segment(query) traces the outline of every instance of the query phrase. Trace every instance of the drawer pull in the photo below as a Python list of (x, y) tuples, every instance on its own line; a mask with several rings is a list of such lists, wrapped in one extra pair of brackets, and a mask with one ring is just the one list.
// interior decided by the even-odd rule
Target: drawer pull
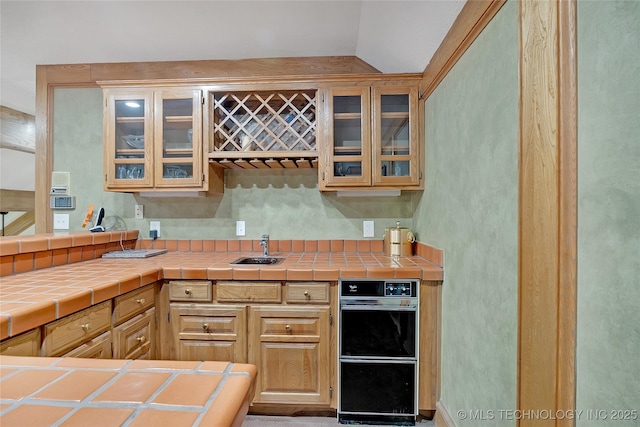
[(137, 341), (141, 343), (144, 343), (146, 340), (145, 336), (140, 336), (136, 338)]
[(285, 330), (287, 331), (291, 331), (291, 325), (287, 324), (285, 326)]
[(191, 295), (192, 291), (190, 288), (188, 288), (184, 290), (185, 294), (187, 295)]
[(86, 323), (81, 325), (82, 330), (86, 332), (89, 331), (90, 327), (90, 323)]
[(144, 304), (145, 302), (145, 298), (139, 298), (141, 299), (137, 299), (136, 302), (136, 303), (140, 304)]
[(307, 290), (304, 291), (304, 296), (308, 298), (309, 296), (310, 298), (310, 292)]
[(205, 323), (201, 326), (203, 327), (203, 331), (208, 332), (209, 328), (209, 327), (208, 323)]

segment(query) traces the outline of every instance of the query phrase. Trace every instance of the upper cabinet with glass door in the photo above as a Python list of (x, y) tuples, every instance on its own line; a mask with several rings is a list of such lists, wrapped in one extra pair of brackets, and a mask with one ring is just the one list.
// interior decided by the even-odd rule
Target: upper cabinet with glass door
[(387, 81), (373, 82), (371, 86), (345, 87), (333, 87), (325, 91), (324, 103), (327, 126), (325, 137), (324, 154), (321, 158), (322, 164), (320, 168), (320, 189), (324, 191), (341, 190), (351, 188), (378, 188), (421, 189), (420, 168), (422, 164), (420, 158), (418, 124), (418, 92), (417, 85), (395, 85)]
[(105, 189), (119, 191), (147, 191), (151, 189), (181, 189), (198, 190), (205, 189), (206, 179), (203, 163), (202, 130), (202, 98), (200, 90), (163, 88), (159, 89), (107, 88), (104, 93), (105, 101), (104, 129), (105, 139)]
[(202, 122), (202, 99), (200, 90), (162, 90), (155, 93), (155, 112), (157, 117), (155, 121), (155, 138), (157, 142), (155, 154), (155, 186), (175, 188), (200, 186), (204, 180), (203, 171)]
[(372, 135), (373, 145), (373, 185), (413, 186), (419, 184), (419, 175), (418, 116), (417, 111), (418, 103), (417, 88), (407, 87), (401, 87), (373, 86), (372, 90), (373, 102), (373, 131)]
[(153, 187), (153, 173), (152, 168), (153, 146), (152, 140), (153, 134), (153, 91), (117, 91), (105, 90), (104, 141), (105, 154), (104, 159), (105, 189), (121, 189), (134, 187), (147, 189)]

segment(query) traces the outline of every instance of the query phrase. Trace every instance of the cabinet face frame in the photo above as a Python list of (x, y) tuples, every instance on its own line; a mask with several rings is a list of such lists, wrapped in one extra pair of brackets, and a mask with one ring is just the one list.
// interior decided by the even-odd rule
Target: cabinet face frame
[[(320, 188), (328, 187), (355, 186), (371, 186), (371, 108), (370, 87), (364, 87), (334, 87), (325, 89), (324, 101), (325, 119), (324, 136), (323, 155), (324, 165), (320, 173)], [(360, 97), (360, 150), (360, 155), (336, 156), (335, 151), (335, 128), (336, 120), (342, 120), (336, 116), (334, 98), (340, 96), (355, 96)], [(336, 164), (343, 162), (359, 162), (361, 166), (361, 175), (347, 176), (335, 176)], [(354, 120), (348, 118), (345, 120)]]
[[(420, 163), (419, 137), (418, 128), (419, 124), (418, 113), (418, 92), (417, 87), (405, 86), (372, 86), (372, 102), (373, 106), (372, 117), (372, 165), (373, 185), (414, 186), (419, 184)], [(408, 115), (409, 137), (408, 144), (409, 154), (404, 156), (382, 155), (382, 121), (385, 117), (383, 112), (382, 99), (383, 95), (408, 95)], [(409, 165), (409, 174), (401, 176), (383, 176), (381, 170), (383, 161), (406, 161)]]
[[(154, 138), (153, 129), (153, 91), (141, 89), (104, 89), (104, 110), (103, 114), (104, 148), (104, 171), (105, 175), (104, 190), (136, 188), (148, 189), (153, 187), (153, 173), (152, 166)], [(118, 159), (116, 153), (118, 142), (116, 108), (116, 103), (120, 101), (136, 101), (144, 99), (144, 115), (139, 118), (143, 120), (144, 140), (143, 158), (139, 161), (135, 159)], [(129, 164), (143, 164), (144, 177), (140, 179), (117, 178), (117, 166), (125, 166)]]
[[(203, 160), (202, 127), (203, 104), (202, 91), (194, 89), (174, 89), (168, 88), (156, 90), (154, 94), (155, 107), (154, 112), (154, 140), (155, 144), (154, 171), (155, 187), (166, 187), (170, 188), (185, 187), (200, 187), (205, 180), (203, 176), (204, 165)], [(164, 122), (169, 116), (165, 116), (164, 105), (164, 100), (191, 100), (192, 104), (191, 125), (192, 132), (191, 151), (191, 157), (179, 157), (173, 158), (164, 156), (165, 149), (164, 144), (166, 137), (164, 133)], [(184, 164), (190, 162), (192, 169), (192, 176), (183, 178), (175, 177), (164, 177), (164, 164)], [(185, 123), (189, 122), (188, 117), (172, 117)]]

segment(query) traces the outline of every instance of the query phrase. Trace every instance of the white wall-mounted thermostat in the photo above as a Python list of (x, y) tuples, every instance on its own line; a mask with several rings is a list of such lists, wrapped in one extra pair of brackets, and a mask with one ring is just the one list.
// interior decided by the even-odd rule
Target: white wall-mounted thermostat
[(57, 172), (52, 172), (50, 195), (70, 195), (70, 172)]

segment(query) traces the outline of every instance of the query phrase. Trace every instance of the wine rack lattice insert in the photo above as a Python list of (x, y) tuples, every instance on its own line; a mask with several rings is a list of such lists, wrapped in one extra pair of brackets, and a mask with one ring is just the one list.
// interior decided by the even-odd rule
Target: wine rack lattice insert
[(253, 91), (247, 92), (219, 92), (213, 94), (213, 145), (209, 154), (218, 153), (222, 155), (231, 152), (246, 152), (250, 151), (271, 153), (284, 152), (291, 154), (295, 152), (316, 152), (316, 90), (303, 91), (296, 90), (294, 91), (262, 92)]

